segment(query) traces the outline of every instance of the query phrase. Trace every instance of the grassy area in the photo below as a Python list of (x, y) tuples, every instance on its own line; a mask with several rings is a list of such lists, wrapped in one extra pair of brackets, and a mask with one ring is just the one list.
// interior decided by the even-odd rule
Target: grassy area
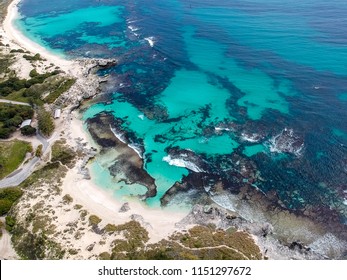
[(70, 89), (73, 84), (74, 84), (76, 80), (74, 79), (64, 79), (60, 81), (50, 93), (44, 100), (46, 102), (50, 104), (54, 103), (59, 96)]
[(184, 233), (176, 233), (169, 237), (168, 240), (163, 239), (159, 242), (152, 244), (146, 244), (148, 241), (148, 232), (138, 222), (132, 221), (125, 224), (116, 226), (109, 224), (102, 230), (109, 234), (116, 234), (123, 237), (112, 242), (113, 247), (111, 252), (104, 252), (99, 255), (99, 259), (112, 259), (116, 260), (123, 259), (183, 260), (233, 260), (256, 259), (262, 259), (262, 255), (259, 248), (248, 233), (231, 230), (226, 230), (216, 229), (214, 225), (209, 227), (203, 226), (196, 226)]
[(32, 152), (32, 147), (30, 143), (24, 141), (14, 140), (9, 142), (0, 141), (0, 179), (4, 178), (18, 168), (25, 158), (26, 152)]
[(0, 216), (6, 215), (9, 211), (14, 203), (21, 197), (23, 192), (22, 191), (21, 189), (17, 187), (12, 187), (14, 188), (8, 188), (0, 189)]

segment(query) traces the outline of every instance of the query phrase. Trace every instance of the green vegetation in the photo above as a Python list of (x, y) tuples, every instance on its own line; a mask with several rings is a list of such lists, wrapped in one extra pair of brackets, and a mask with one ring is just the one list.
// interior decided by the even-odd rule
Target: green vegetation
[[(63, 259), (65, 252), (58, 243), (52, 241), (52, 235), (55, 234), (55, 227), (50, 217), (44, 214), (43, 208), (44, 204), (42, 202), (38, 202), (24, 213), (25, 217), (18, 217), (16, 206), (11, 209), (9, 220), (8, 227), (11, 231), (12, 237), (12, 242), (15, 249), (21, 258), (26, 259)], [(45, 184), (49, 185), (51, 196), (60, 194), (61, 190), (59, 187), (59, 183), (62, 177), (64, 177), (68, 169), (57, 162), (55, 163), (48, 163), (42, 168), (34, 172), (30, 177), (20, 184), (20, 188), (40, 188)]]
[(3, 230), (2, 232), (3, 229), (4, 224), (3, 223), (0, 219), (0, 238), (1, 238), (3, 234)]
[(5, 139), (10, 137), (11, 135), (23, 121), (23, 120), (32, 118), (34, 113), (33, 109), (31, 107), (27, 106), (10, 104), (4, 103), (0, 103), (0, 139)]
[(13, 60), (11, 56), (9, 55), (4, 55), (0, 57), (0, 74), (6, 74), (10, 72), (9, 67), (12, 63), (12, 59)]
[(41, 143), (37, 148), (35, 152), (35, 156), (37, 157), (41, 157), (43, 152), (43, 146)]
[(43, 74), (37, 74), (36, 70), (36, 75), (33, 75), (33, 71), (31, 71), (32, 78), (28, 80), (24, 79), (20, 79), (17, 77), (11, 77), (7, 80), (1, 83), (0, 84), (0, 95), (5, 97), (6, 96), (15, 91), (18, 91), (22, 89), (28, 89), (32, 86), (36, 84), (40, 84), (44, 82), (44, 80), (48, 78), (49, 77), (59, 74), (61, 72), (57, 71), (51, 72)]
[(26, 52), (22, 49), (13, 49), (9, 52), (12, 53), (24, 53)]
[[(29, 73), (30, 79), (20, 79), (17, 77), (12, 75), (6, 80), (0, 83), (0, 96), (5, 98), (11, 100), (30, 103), (38, 105), (42, 105), (44, 102), (44, 97), (47, 93), (49, 95), (53, 94), (50, 100), (55, 100), (54, 96), (58, 97), (62, 93), (64, 88), (69, 88), (68, 85), (72, 82), (68, 82), (66, 86), (64, 85), (66, 81), (71, 81), (58, 75), (61, 72), (57, 70), (43, 74), (40, 74), (34, 69)], [(6, 71), (6, 69), (5, 68), (2, 70)], [(61, 90), (58, 88), (62, 87)]]
[(66, 194), (63, 198), (64, 205), (65, 204), (69, 204), (73, 202), (73, 198), (68, 194)]
[(12, 230), (12, 241), (15, 245), (16, 251), (23, 259), (34, 260), (48, 259), (57, 260), (62, 259), (65, 253), (65, 252), (58, 243), (55, 242), (48, 238), (44, 232), (40, 232), (36, 234), (31, 233), (24, 227), (20, 225), (16, 225)]
[(104, 229), (106, 232), (116, 234), (122, 236), (121, 240), (116, 238), (112, 244), (112, 253), (104, 252), (99, 255), (99, 259), (105, 260), (110, 259), (142, 259), (165, 260), (191, 260), (198, 259), (207, 260), (212, 259), (221, 260), (262, 259), (261, 252), (248, 233), (242, 232), (216, 229), (214, 226), (209, 227), (203, 226), (196, 226), (184, 233), (178, 233), (174, 234), (167, 240), (163, 240), (154, 244), (146, 244), (148, 241), (148, 233), (138, 222), (133, 221), (117, 226), (108, 224)]
[(104, 232), (113, 233), (117, 231), (117, 226), (116, 226), (112, 224), (107, 224), (104, 229), (106, 231)]
[(57, 88), (52, 91), (44, 100), (46, 102), (50, 104), (54, 103), (59, 96), (70, 89), (73, 84), (74, 84), (76, 80), (74, 79), (69, 79), (65, 80), (62, 80), (60, 84), (58, 84)]
[(75, 204), (77, 205), (74, 205), (74, 209), (77, 210), (79, 210), (83, 208), (83, 206), (79, 204)]
[(39, 74), (35, 68), (31, 70), (29, 74), (30, 77), (32, 78), (38, 76)]
[(40, 57), (42, 56), (38, 53), (37, 52), (34, 56), (28, 55), (23, 55), (23, 59), (24, 58), (29, 61), (31, 62), (33, 61), (37, 61), (44, 60)]
[(36, 128), (33, 127), (29, 125), (22, 127), (21, 130), (21, 134), (25, 136), (32, 136), (36, 134)]
[(67, 167), (71, 168), (74, 166), (76, 155), (76, 154), (68, 145), (67, 146), (63, 140), (58, 140), (53, 144), (52, 149), (52, 154), (51, 161), (54, 162), (60, 162), (64, 165), (69, 166)]
[(98, 216), (94, 215), (90, 215), (89, 220), (89, 225), (92, 226), (96, 226), (102, 221)]
[(6, 224), (6, 230), (10, 232), (12, 232), (13, 227), (15, 226), (16, 222), (15, 218), (11, 216), (6, 216), (5, 220)]
[(111, 260), (111, 256), (108, 252), (104, 252), (100, 254), (99, 255), (99, 260)]
[(30, 143), (22, 141), (16, 140), (7, 142), (1, 141), (0, 144), (0, 179), (4, 178), (18, 168), (18, 166), (22, 163), (25, 158), (26, 153), (32, 152), (32, 147)]
[(42, 106), (38, 111), (38, 128), (41, 133), (45, 136), (47, 137), (51, 135), (53, 132), (55, 127), (54, 124), (53, 119), (50, 113), (46, 111)]
[(22, 191), (21, 189), (17, 187), (12, 187), (14, 188), (8, 188), (0, 189), (0, 216), (6, 215), (9, 211), (13, 204), (21, 197), (23, 192)]
[(20, 187), (25, 188), (41, 182), (45, 182), (49, 183), (53, 180), (57, 180), (65, 176), (67, 169), (58, 162), (54, 162), (56, 163), (49, 163), (40, 169), (35, 171), (23, 182), (19, 185)]

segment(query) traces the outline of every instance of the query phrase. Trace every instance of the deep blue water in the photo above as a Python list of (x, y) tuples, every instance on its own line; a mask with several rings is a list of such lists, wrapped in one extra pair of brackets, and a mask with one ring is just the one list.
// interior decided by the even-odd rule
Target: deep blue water
[[(265, 193), (275, 190), (282, 203), (289, 209), (303, 209), (308, 205), (319, 206), (338, 211), (343, 223), (347, 215), (347, 1), (337, 0), (330, 1), (314, 0), (291, 1), (267, 0), (231, 1), (186, 0), (80, 1), (74, 0), (64, 1), (24, 0), (20, 8), (23, 18), (17, 23), (27, 36), (69, 57), (117, 57), (120, 63), (115, 67), (101, 73), (110, 75), (112, 82), (109, 91), (109, 104), (95, 104), (83, 114), (85, 119), (103, 111), (111, 111), (115, 117), (125, 120), (119, 129), (136, 135), (136, 144), (144, 151), (145, 167), (149, 174), (157, 180), (158, 196), (146, 200), (149, 205), (158, 205), (160, 197), (175, 183), (190, 173), (212, 174), (233, 185), (251, 184)], [(107, 166), (94, 165), (94, 173), (104, 176), (97, 181), (108, 188), (114, 187), (117, 195), (140, 194), (146, 191), (140, 186), (119, 188), (108, 176)], [(198, 158), (193, 168), (183, 154), (187, 150), (192, 151)], [(177, 148), (181, 153), (172, 153), (172, 148)]]

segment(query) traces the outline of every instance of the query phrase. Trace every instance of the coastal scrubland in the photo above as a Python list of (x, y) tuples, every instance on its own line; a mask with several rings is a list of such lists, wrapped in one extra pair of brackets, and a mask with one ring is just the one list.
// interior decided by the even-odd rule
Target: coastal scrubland
[(7, 217), (6, 223), (7, 229), (11, 231), (13, 246), (22, 259), (128, 259), (263, 259), (259, 248), (249, 234), (233, 228), (226, 230), (219, 229), (215, 225), (205, 226), (195, 226), (182, 232), (178, 231), (156, 242), (151, 242), (150, 235), (151, 225), (147, 224), (140, 215), (132, 215), (127, 223), (114, 224), (105, 221), (95, 213), (89, 211), (85, 206), (75, 202), (75, 198), (64, 192), (63, 186), (65, 174), (73, 169), (78, 161), (83, 158), (82, 151), (77, 148), (67, 147), (66, 141), (60, 140), (53, 145), (51, 160), (33, 174), (19, 186), (23, 191), (23, 196), (12, 208)]

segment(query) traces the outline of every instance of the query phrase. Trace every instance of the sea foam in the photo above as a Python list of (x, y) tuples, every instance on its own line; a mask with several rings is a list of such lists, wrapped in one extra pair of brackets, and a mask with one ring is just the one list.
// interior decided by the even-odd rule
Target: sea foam
[(168, 163), (168, 164), (180, 167), (183, 167), (195, 172), (200, 173), (200, 172), (204, 172), (204, 170), (198, 167), (198, 166), (191, 162), (187, 160), (180, 158), (173, 158), (169, 155), (165, 157), (164, 156), (162, 160)]

